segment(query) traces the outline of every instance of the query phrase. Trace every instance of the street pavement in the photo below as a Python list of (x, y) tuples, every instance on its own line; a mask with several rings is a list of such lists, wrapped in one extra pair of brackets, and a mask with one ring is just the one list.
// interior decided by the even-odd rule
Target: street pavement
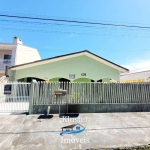
[[(109, 148), (128, 147), (144, 145), (150, 144), (150, 112), (137, 112), (135, 113), (101, 113), (83, 114), (79, 114), (79, 116), (74, 118), (70, 117), (71, 118), (64, 118), (61, 116), (55, 114), (48, 119), (38, 119), (39, 115), (12, 114), (0, 114), (0, 150), (50, 150), (73, 149), (92, 149)], [(65, 134), (62, 136), (60, 136), (61, 128), (69, 125), (76, 124), (79, 123), (80, 127), (85, 129), (83, 132), (75, 135), (69, 134)]]

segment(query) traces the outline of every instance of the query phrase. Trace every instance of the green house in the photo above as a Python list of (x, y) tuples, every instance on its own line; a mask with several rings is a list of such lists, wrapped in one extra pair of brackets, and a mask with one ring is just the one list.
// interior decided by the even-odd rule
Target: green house
[(18, 81), (29, 82), (33, 79), (35, 79), (38, 81), (45, 81), (45, 80), (50, 82), (54, 81), (58, 81), (79, 82), (109, 82), (113, 80), (118, 81), (120, 81), (120, 73), (124, 73), (129, 71), (129, 70), (105, 59), (86, 50), (78, 52), (77, 52), (50, 58), (32, 62), (14, 66), (10, 67), (8, 71), (9, 77), (9, 81)]

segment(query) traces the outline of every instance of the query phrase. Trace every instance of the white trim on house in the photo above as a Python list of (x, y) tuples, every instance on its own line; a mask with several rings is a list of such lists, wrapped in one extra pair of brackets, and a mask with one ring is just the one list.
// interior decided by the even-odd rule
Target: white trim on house
[(13, 50), (11, 49), (16, 48), (16, 45), (15, 44), (5, 43), (0, 43), (0, 49), (7, 50)]

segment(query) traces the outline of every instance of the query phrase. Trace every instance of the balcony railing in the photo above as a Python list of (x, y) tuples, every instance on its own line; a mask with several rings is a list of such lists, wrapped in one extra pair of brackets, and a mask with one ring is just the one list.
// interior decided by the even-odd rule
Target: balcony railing
[(13, 61), (9, 59), (2, 59), (4, 60), (0, 59), (0, 70), (5, 70), (6, 66), (12, 66), (13, 65)]

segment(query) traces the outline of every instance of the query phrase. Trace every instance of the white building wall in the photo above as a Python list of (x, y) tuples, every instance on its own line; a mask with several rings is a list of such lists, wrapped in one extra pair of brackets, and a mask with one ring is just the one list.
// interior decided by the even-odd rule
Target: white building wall
[(16, 53), (14, 51), (15, 59), (15, 65), (17, 65), (30, 62), (38, 60), (41, 60), (41, 58), (39, 54), (37, 49), (29, 47), (19, 44), (17, 44)]
[(0, 60), (2, 60), (3, 62), (4, 58), (5, 53), (6, 54), (10, 54), (11, 55), (12, 54), (12, 50), (6, 50), (0, 49)]
[(11, 66), (18, 65), (20, 64), (27, 63), (39, 60), (41, 60), (41, 58), (39, 54), (37, 49), (23, 45), (23, 43), (21, 39), (17, 37), (14, 37), (13, 39), (13, 43), (0, 43), (0, 77), (2, 77), (4, 75), (5, 71), (5, 67), (6, 67), (4, 63), (3, 62), (4, 58), (4, 54), (12, 54), (11, 62), (12, 63), (8, 65)]
[(16, 47), (12, 49), (12, 64), (10, 65), (14, 66), (15, 64), (16, 57), (15, 59), (16, 55)]
[(7, 65), (12, 65), (12, 59), (9, 64), (8, 63), (4, 63), (4, 55), (8, 55), (6, 54), (11, 55), (12, 55), (12, 50), (3, 49), (5, 50), (1, 49), (0, 50), (0, 74), (1, 72), (0, 77), (4, 75), (5, 68)]

